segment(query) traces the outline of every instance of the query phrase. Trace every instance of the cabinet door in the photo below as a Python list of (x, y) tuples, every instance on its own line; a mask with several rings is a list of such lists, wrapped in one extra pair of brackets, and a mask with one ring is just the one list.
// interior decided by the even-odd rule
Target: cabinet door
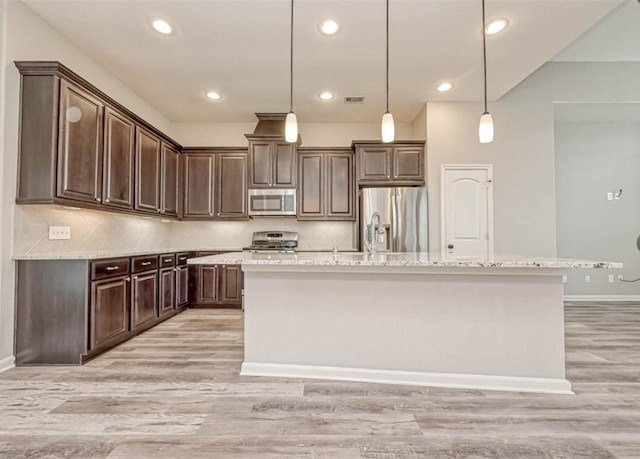
[(298, 207), (298, 217), (302, 219), (309, 218), (314, 219), (325, 217), (325, 191), (324, 154), (320, 153), (301, 153), (299, 159), (299, 184)]
[(157, 311), (158, 299), (157, 293), (158, 291), (158, 271), (153, 271), (132, 276), (132, 322), (131, 326), (132, 330), (143, 328), (145, 324), (155, 319), (158, 315)]
[(169, 313), (175, 309), (176, 293), (175, 295), (176, 279), (176, 273), (173, 268), (167, 268), (160, 271), (160, 279), (159, 277), (160, 286), (159, 290), (160, 294), (159, 303), (159, 314), (161, 317)]
[(179, 197), (178, 188), (179, 183), (178, 176), (179, 171), (178, 164), (179, 155), (177, 151), (168, 145), (163, 143), (161, 157), (161, 181), (160, 190), (161, 194), (160, 213), (172, 216), (178, 216), (178, 201)]
[(249, 142), (249, 182), (250, 180), (249, 187), (254, 188), (267, 188), (272, 186), (272, 182), (273, 164), (271, 150), (272, 152), (272, 144), (269, 142)]
[(128, 277), (119, 277), (100, 281), (91, 281), (90, 326), (90, 349), (92, 350), (114, 344), (124, 338), (129, 329), (129, 313), (130, 289)]
[(188, 266), (180, 266), (176, 268), (176, 307), (180, 307), (185, 306), (188, 302), (188, 290), (189, 274)]
[(90, 202), (100, 202), (102, 185), (103, 117), (104, 106), (102, 102), (79, 88), (61, 79), (60, 98), (57, 181), (57, 197)]
[(214, 215), (213, 189), (214, 189), (214, 154), (186, 154), (184, 157), (184, 190), (184, 211), (183, 215), (186, 217), (210, 217)]
[(326, 157), (327, 171), (326, 179), (327, 205), (327, 210), (326, 214), (327, 218), (334, 219), (355, 220), (355, 197), (353, 169), (353, 153), (328, 153)]
[(220, 280), (219, 284), (220, 286), (218, 302), (222, 304), (231, 304), (240, 305), (242, 301), (242, 294), (243, 274), (239, 265), (222, 265), (219, 272)]
[(247, 155), (240, 153), (220, 153), (216, 155), (216, 190), (215, 194), (216, 206), (216, 216), (223, 218), (245, 218), (248, 216), (247, 209)]
[(424, 149), (419, 147), (395, 147), (393, 150), (393, 179), (396, 181), (405, 181), (424, 182)]
[(135, 145), (135, 127), (132, 120), (107, 107), (105, 111), (104, 133), (105, 131), (104, 150), (103, 195), (103, 205), (126, 208), (133, 208), (134, 149)]
[(296, 161), (294, 144), (283, 142), (275, 142), (273, 145), (273, 165), (274, 169), (273, 176), (273, 186), (279, 188), (291, 188), (296, 186)]
[(199, 265), (197, 268), (197, 274), (196, 289), (197, 295), (196, 302), (199, 304), (215, 304), (218, 300), (218, 273), (219, 267), (216, 265)]
[(136, 134), (136, 187), (135, 208), (138, 210), (145, 210), (155, 212), (159, 212), (160, 198), (159, 188), (160, 184), (160, 161), (161, 151), (160, 146), (161, 142), (156, 136), (138, 126)]
[(358, 149), (359, 173), (359, 182), (383, 182), (391, 180), (391, 157), (392, 155), (391, 148), (385, 147), (362, 147)]

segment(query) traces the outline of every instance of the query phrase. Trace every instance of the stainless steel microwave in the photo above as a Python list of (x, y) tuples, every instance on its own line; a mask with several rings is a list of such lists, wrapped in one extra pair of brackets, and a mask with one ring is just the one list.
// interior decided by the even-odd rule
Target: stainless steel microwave
[(249, 200), (249, 215), (258, 216), (296, 216), (296, 189), (249, 189), (248, 194)]

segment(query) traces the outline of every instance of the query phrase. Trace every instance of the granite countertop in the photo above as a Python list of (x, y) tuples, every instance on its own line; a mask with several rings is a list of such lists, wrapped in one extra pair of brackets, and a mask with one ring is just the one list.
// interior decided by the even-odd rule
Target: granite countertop
[(82, 260), (103, 259), (123, 257), (143, 255), (147, 255), (171, 253), (195, 251), (209, 251), (232, 252), (237, 252), (241, 250), (239, 247), (228, 248), (208, 248), (167, 248), (136, 250), (115, 250), (93, 251), (81, 252), (32, 254), (14, 255), (13, 260)]
[(372, 256), (365, 253), (341, 252), (334, 257), (332, 253), (305, 252), (289, 253), (267, 253), (234, 252), (218, 255), (194, 258), (188, 260), (188, 264), (226, 264), (259, 265), (340, 266), (377, 266), (400, 267), (499, 268), (622, 268), (622, 263), (601, 261), (563, 259), (559, 258), (546, 258), (511, 256), (497, 256), (488, 260), (480, 259), (474, 259), (450, 261), (443, 261), (440, 254), (426, 253), (379, 253)]

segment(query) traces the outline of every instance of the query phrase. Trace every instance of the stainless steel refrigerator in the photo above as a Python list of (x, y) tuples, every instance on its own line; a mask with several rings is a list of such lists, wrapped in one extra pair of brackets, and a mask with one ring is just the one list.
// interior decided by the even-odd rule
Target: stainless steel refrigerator
[(375, 234), (375, 245), (376, 251), (405, 252), (428, 252), (428, 223), (427, 190), (423, 187), (398, 187), (396, 188), (362, 188), (360, 198), (360, 251), (366, 251), (367, 226), (371, 223), (372, 216), (376, 211), (380, 217), (380, 231)]

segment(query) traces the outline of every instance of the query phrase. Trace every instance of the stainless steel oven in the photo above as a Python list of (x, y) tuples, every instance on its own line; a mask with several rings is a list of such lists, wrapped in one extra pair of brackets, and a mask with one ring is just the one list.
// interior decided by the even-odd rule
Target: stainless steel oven
[(249, 203), (249, 215), (258, 216), (279, 216), (296, 215), (296, 189), (251, 189), (248, 191)]

